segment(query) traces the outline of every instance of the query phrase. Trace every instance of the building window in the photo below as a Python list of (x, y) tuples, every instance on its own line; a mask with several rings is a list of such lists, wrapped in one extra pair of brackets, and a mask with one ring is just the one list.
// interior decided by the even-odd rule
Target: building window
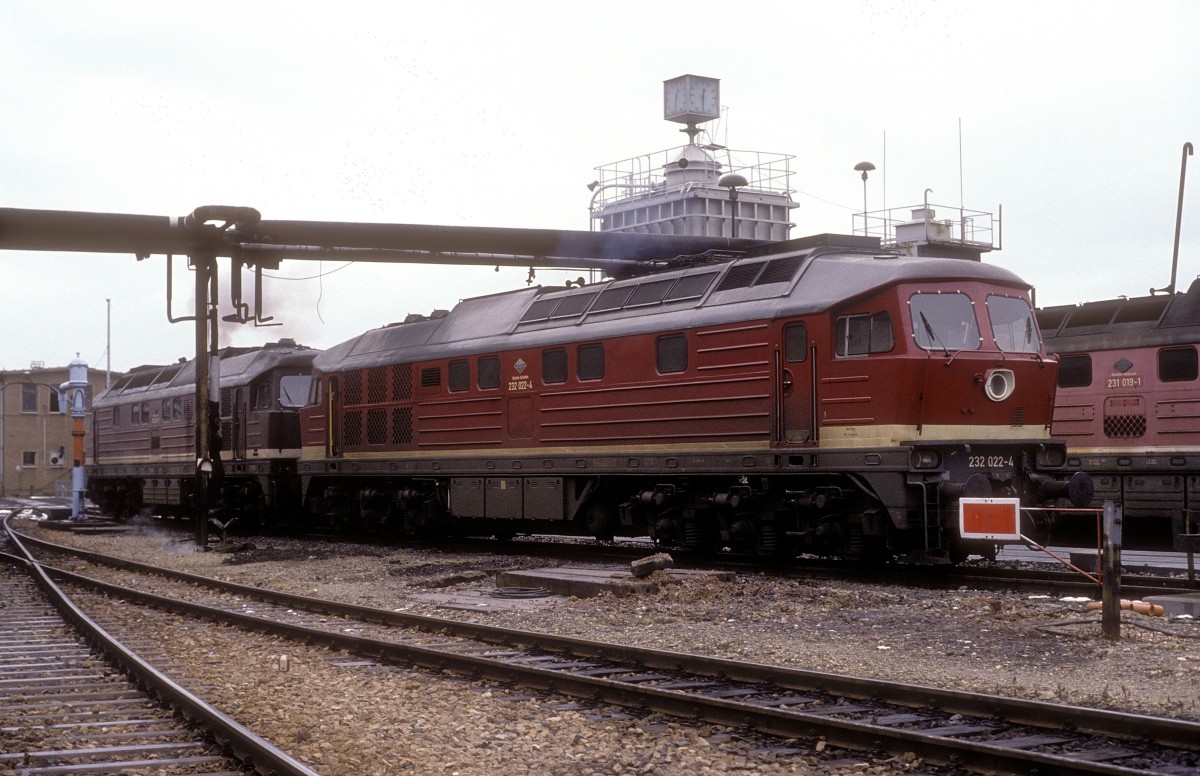
[(686, 371), (688, 362), (687, 341), (686, 336), (682, 334), (659, 337), (656, 343), (656, 365), (658, 373), (676, 373)]
[(36, 452), (32, 451), (22, 451), (22, 466), (27, 467), (36, 467)]
[(493, 356), (480, 357), (477, 366), (478, 371), (477, 378), (478, 389), (494, 389), (499, 387), (500, 383), (500, 361), (499, 357)]
[(38, 411), (37, 400), (37, 386), (32, 384), (22, 384), (21, 399), (21, 411), (24, 413), (35, 413)]
[(1195, 381), (1198, 376), (1198, 361), (1196, 348), (1191, 346), (1177, 348), (1166, 348), (1159, 351), (1158, 356), (1158, 368), (1160, 380), (1164, 382)]
[(1059, 371), (1056, 385), (1061, 388), (1086, 387), (1091, 385), (1092, 379), (1092, 358), (1090, 354), (1074, 354), (1060, 356)]
[(577, 351), (577, 364), (578, 380), (598, 380), (604, 377), (604, 352), (603, 345), (581, 345)]
[(57, 414), (61, 412), (59, 394), (57, 390), (51, 390), (49, 393), (49, 412), (52, 414)]
[(457, 360), (449, 362), (448, 371), (448, 387), (451, 392), (459, 392), (468, 390), (470, 386), (470, 368), (468, 360)]
[(563, 349), (555, 349), (542, 352), (542, 382), (548, 384), (565, 382), (567, 377), (567, 352)]

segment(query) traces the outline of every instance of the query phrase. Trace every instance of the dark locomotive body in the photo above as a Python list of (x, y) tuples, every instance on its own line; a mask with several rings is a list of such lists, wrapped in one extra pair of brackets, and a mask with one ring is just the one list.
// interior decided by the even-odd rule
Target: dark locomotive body
[[(1052, 433), (1068, 442), (1072, 464), (1092, 474), (1096, 486), (1094, 507), (1109, 499), (1123, 503), (1125, 541), (1129, 546), (1170, 547), (1186, 529), (1185, 518), (1191, 517), (1193, 533), (1200, 530), (1200, 380), (1197, 347), (1200, 343), (1200, 280), (1193, 282), (1187, 293), (1107, 300), (1078, 305), (1045, 308), (1037, 311), (1049, 352), (1058, 354), (1061, 362)], [(1080, 525), (1079, 530), (1094, 535), (1094, 525)]]
[(413, 533), (454, 528), (469, 533), (572, 533), (597, 536), (642, 535), (699, 549), (730, 547), (768, 554), (813, 551), (853, 558), (884, 554), (938, 561), (992, 548), (959, 541), (955, 519), (961, 496), (1015, 496), (1031, 507), (1058, 497), (1090, 498), (1085, 477), (1065, 478), (1065, 447), (1048, 439), (1057, 364), (1044, 354), (1025, 283), (1008, 271), (974, 261), (903, 257), (881, 251), (872, 239), (825, 236), (772, 245), (761, 254), (573, 288), (534, 288), (462, 301), (455, 309), (368, 332), (317, 356), (313, 403), (302, 411), (303, 454), (299, 465), (306, 507), (315, 519)]
[[(165, 367), (151, 366), (134, 370), (106, 390), (93, 404), (93, 447), (87, 469), (89, 498), (105, 513), (124, 517), (144, 511), (169, 516), (192, 516), (196, 468), (195, 361), (182, 361)], [(219, 408), (214, 400), (214, 418), (219, 418), (220, 455), (214, 466), (212, 502), (220, 504), (227, 521), (244, 516), (257, 517), (299, 507), (296, 463), (300, 448), (299, 408), (307, 401), (315, 350), (285, 340), (256, 348), (226, 348), (219, 353)]]

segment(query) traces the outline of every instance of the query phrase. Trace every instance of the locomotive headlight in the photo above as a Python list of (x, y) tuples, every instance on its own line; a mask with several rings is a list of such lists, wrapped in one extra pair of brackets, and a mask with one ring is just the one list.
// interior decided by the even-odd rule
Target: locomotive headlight
[(939, 452), (935, 450), (921, 450), (915, 449), (910, 452), (910, 468), (917, 469), (933, 469), (939, 467), (941, 463), (941, 457)]
[(983, 384), (985, 394), (991, 401), (1000, 402), (1011, 396), (1015, 389), (1015, 375), (1011, 369), (990, 369), (985, 373)]

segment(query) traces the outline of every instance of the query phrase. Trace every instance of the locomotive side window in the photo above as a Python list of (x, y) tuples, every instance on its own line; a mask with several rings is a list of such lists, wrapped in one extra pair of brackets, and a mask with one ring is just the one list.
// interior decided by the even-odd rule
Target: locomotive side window
[(122, 415), (120, 406), (116, 406), (112, 408), (112, 427), (120, 427), (122, 423)]
[(477, 386), (481, 389), (494, 389), (499, 387), (500, 383), (500, 362), (499, 357), (493, 356), (486, 356), (478, 359), (477, 368), (478, 372), (477, 377)]
[(604, 377), (604, 350), (602, 345), (585, 345), (579, 347), (577, 351), (577, 374), (579, 380), (597, 380)]
[(253, 408), (257, 410), (270, 410), (272, 407), (270, 384), (265, 382), (254, 386), (253, 391)]
[(1195, 381), (1198, 376), (1198, 365), (1197, 352), (1195, 347), (1165, 348), (1158, 352), (1158, 365), (1159, 379), (1164, 382)]
[(172, 400), (172, 414), (173, 420), (178, 421), (184, 419), (183, 403), (182, 399), (177, 397)]
[(1090, 354), (1075, 354), (1060, 356), (1059, 372), (1057, 382), (1058, 387), (1066, 388), (1073, 387), (1086, 387), (1091, 385), (1092, 379), (1092, 358)]
[(915, 293), (908, 301), (912, 323), (913, 337), (918, 346), (927, 350), (939, 350), (947, 353), (965, 350), (978, 350), (982, 345), (973, 302), (965, 293)]
[(807, 356), (808, 340), (806, 323), (799, 323), (786, 326), (784, 334), (785, 356), (787, 363), (796, 363), (805, 361)]
[(457, 360), (449, 362), (448, 373), (448, 387), (451, 392), (459, 392), (468, 390), (470, 386), (470, 366), (468, 360)]
[(676, 373), (686, 371), (688, 359), (686, 336), (682, 334), (659, 337), (656, 342), (656, 365), (658, 373)]
[(1040, 337), (1033, 313), (1029, 306), (1023, 299), (996, 295), (989, 295), (987, 299), (988, 314), (991, 321), (993, 335), (1000, 350), (1008, 352), (1035, 353), (1040, 350)]
[(305, 405), (313, 382), (311, 375), (286, 375), (280, 378), (279, 397), (280, 405), (285, 408), (297, 408)]
[(567, 355), (565, 349), (555, 349), (542, 352), (542, 383), (564, 383), (567, 378)]
[(163, 422), (167, 422), (171, 420), (171, 399), (163, 399), (161, 403), (161, 417)]
[(837, 337), (835, 351), (838, 356), (864, 355), (870, 353), (889, 352), (894, 346), (890, 317), (886, 311), (873, 314), (863, 314), (842, 316), (837, 319)]
[(133, 404), (131, 407), (131, 425), (141, 425), (141, 404)]

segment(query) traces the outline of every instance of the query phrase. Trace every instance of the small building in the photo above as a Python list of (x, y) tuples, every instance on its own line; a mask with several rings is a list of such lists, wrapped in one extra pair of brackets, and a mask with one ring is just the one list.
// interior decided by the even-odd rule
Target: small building
[[(36, 361), (26, 370), (0, 370), (0, 496), (48, 496), (71, 497), (72, 441), (72, 416), (61, 411), (59, 387), (69, 379), (69, 366), (47, 367)], [(105, 376), (103, 370), (88, 370), (88, 380), (93, 395), (99, 394), (105, 388)], [(90, 422), (85, 422), (85, 430), (90, 434)]]

